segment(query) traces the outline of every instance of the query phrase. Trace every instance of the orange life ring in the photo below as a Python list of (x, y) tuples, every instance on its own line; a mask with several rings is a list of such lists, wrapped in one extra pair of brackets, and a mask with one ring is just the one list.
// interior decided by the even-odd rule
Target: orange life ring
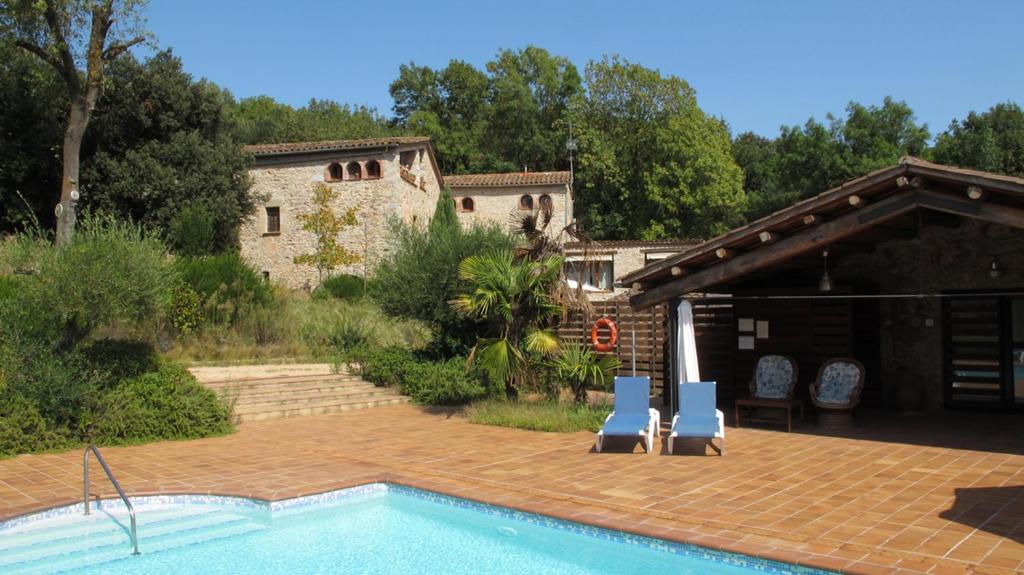
[[(606, 353), (611, 352), (617, 342), (617, 326), (610, 318), (604, 317), (597, 320), (592, 327), (591, 332), (591, 342), (596, 352)], [(610, 336), (606, 343), (599, 340), (599, 330), (604, 327), (610, 331)]]

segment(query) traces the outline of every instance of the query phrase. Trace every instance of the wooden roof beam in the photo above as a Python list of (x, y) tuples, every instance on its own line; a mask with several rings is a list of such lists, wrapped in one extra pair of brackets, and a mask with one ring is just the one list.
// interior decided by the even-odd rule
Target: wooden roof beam
[(986, 199), (986, 193), (981, 187), (972, 185), (973, 186), (968, 186), (966, 193), (969, 199), (978, 201)]
[(892, 196), (849, 213), (802, 233), (789, 236), (771, 244), (742, 253), (727, 261), (722, 261), (688, 275), (670, 280), (631, 297), (630, 304), (635, 309), (645, 309), (665, 300), (716, 285), (771, 266), (810, 251), (817, 251), (832, 243), (908, 213), (917, 207), (920, 191)]
[(921, 206), (925, 208), (986, 221), (1020, 229), (1024, 229), (1024, 210), (983, 201), (971, 200), (927, 190), (923, 190), (917, 193), (921, 199)]
[(759, 233), (758, 236), (761, 243), (764, 244), (771, 243), (776, 241), (782, 236), (778, 233), (765, 230)]
[(817, 214), (807, 214), (802, 219), (804, 225), (817, 225), (823, 223), (828, 220), (824, 216)]

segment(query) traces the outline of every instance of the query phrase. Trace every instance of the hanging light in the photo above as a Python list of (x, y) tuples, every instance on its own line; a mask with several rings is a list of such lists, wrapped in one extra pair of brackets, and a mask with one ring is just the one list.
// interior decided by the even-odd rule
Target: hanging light
[(1000, 277), (1002, 270), (998, 258), (994, 258), (990, 264), (988, 273), (990, 277), (994, 279)]
[(828, 272), (828, 250), (823, 250), (824, 272), (820, 280), (818, 286), (819, 290), (823, 292), (830, 292), (833, 288), (833, 284)]

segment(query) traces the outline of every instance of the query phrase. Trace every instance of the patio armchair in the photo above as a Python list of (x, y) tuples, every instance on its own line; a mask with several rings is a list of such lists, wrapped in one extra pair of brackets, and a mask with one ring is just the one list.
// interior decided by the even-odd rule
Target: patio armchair
[(812, 403), (821, 411), (834, 413), (851, 413), (859, 403), (865, 377), (865, 369), (862, 363), (853, 358), (847, 357), (828, 359), (819, 369), (816, 381), (810, 385), (810, 395)]
[[(672, 455), (674, 439), (679, 438), (703, 438), (720, 456), (724, 455), (725, 441), (724, 414), (716, 408), (717, 397), (716, 390), (716, 382), (681, 382), (678, 387), (679, 412), (673, 417), (671, 431), (667, 443), (668, 453)], [(720, 447), (714, 444), (714, 438), (720, 439)]]
[(614, 381), (615, 390), (614, 399), (614, 410), (606, 419), (602, 428), (596, 435), (595, 448), (597, 452), (601, 452), (605, 438), (612, 436), (640, 438), (644, 442), (646, 452), (651, 454), (655, 435), (660, 437), (660, 411), (650, 407), (650, 379), (646, 377), (616, 377)]
[(749, 384), (751, 397), (759, 399), (789, 399), (793, 397), (798, 378), (798, 364), (791, 356), (780, 354), (769, 354), (759, 358)]
[[(793, 398), (798, 376), (798, 364), (791, 356), (779, 354), (769, 354), (759, 358), (749, 384), (750, 396), (737, 398), (734, 403), (736, 427), (740, 426), (741, 418), (748, 422), (779, 423), (786, 424), (787, 430), (792, 431), (792, 417), (794, 408), (799, 407), (802, 422), (804, 414), (804, 401)], [(783, 418), (767, 418), (759, 413), (767, 410), (782, 411)]]

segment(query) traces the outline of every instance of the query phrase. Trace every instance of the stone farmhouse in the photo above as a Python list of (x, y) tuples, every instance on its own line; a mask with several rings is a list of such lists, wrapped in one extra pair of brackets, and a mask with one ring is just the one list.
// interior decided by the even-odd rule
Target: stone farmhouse
[(550, 204), (555, 215), (548, 230), (555, 235), (572, 221), (573, 201), (569, 172), (534, 172), (441, 176), (429, 137), (393, 137), (374, 139), (253, 145), (245, 148), (255, 159), (249, 174), (257, 210), (240, 228), (241, 254), (268, 278), (294, 289), (313, 289), (319, 279), (315, 268), (294, 264), (294, 257), (315, 251), (316, 235), (301, 228), (300, 215), (313, 212), (312, 195), (314, 185), (324, 183), (340, 193), (334, 211), (339, 214), (355, 207), (359, 224), (342, 231), (338, 242), (347, 249), (361, 256), (362, 262), (336, 271), (364, 276), (388, 253), (387, 235), (389, 220), (396, 218), (408, 223), (429, 221), (443, 185), (450, 185), (459, 219), (464, 223), (494, 223), (510, 227), (518, 213)]

